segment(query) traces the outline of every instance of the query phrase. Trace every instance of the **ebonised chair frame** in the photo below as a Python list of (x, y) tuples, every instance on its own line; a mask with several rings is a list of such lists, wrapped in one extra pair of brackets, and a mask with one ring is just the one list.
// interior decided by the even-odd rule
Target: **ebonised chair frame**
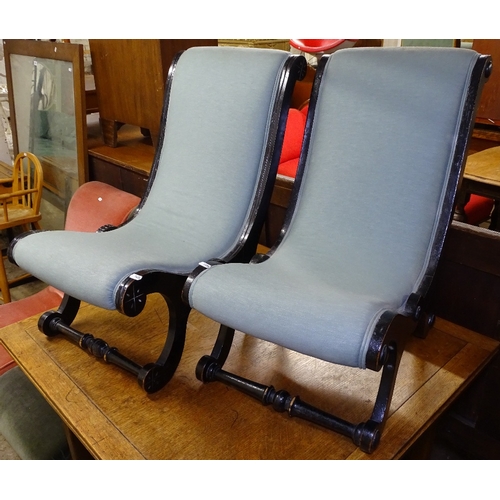
[[(272, 385), (267, 386), (223, 370), (223, 366), (230, 352), (235, 330), (225, 325), (220, 326), (219, 333), (211, 354), (202, 357), (196, 367), (196, 377), (204, 383), (219, 381), (256, 399), (264, 405), (271, 405), (276, 412), (287, 412), (290, 417), (298, 417), (348, 437), (364, 452), (371, 453), (377, 448), (388, 414), (400, 361), (408, 338), (412, 335), (424, 338), (434, 322), (434, 314), (429, 310), (426, 295), (431, 285), (452, 216), (456, 194), (463, 172), (468, 143), (472, 133), (475, 115), (482, 87), (491, 73), (492, 65), (490, 56), (481, 56), (473, 69), (459, 132), (459, 136), (454, 153), (452, 171), (448, 181), (448, 187), (443, 212), (436, 235), (434, 248), (426, 274), (417, 293), (411, 294), (406, 301), (404, 314), (384, 313), (375, 328), (375, 332), (371, 339), (366, 358), (366, 367), (375, 371), (383, 370), (371, 417), (360, 423), (351, 423), (304, 402), (297, 396), (293, 397), (286, 390), (276, 390)], [(319, 63), (313, 87), (299, 166), (284, 224), (277, 241), (267, 254), (255, 256), (250, 263), (258, 264), (270, 258), (284, 238), (291, 223), (298, 198), (304, 170), (305, 161), (310, 141), (319, 89), (327, 60), (331, 56), (323, 56)], [(202, 263), (187, 280), (183, 290), (183, 298), (188, 303), (189, 289), (196, 277), (206, 269), (225, 262), (215, 260)]]
[[(142, 366), (120, 353), (116, 347), (111, 347), (104, 340), (87, 333), (83, 333), (71, 327), (80, 307), (80, 300), (67, 294), (63, 298), (61, 305), (56, 311), (48, 311), (41, 316), (38, 322), (38, 327), (41, 332), (50, 337), (60, 334), (90, 354), (103, 361), (117, 366), (136, 376), (140, 387), (149, 394), (161, 389), (170, 381), (180, 361), (184, 346), (187, 322), (191, 308), (181, 298), (181, 293), (188, 275), (175, 274), (153, 270), (146, 270), (134, 274), (123, 280), (116, 295), (116, 309), (125, 315), (131, 317), (137, 316), (144, 309), (147, 295), (160, 292), (168, 307), (169, 313), (169, 324), (165, 344), (157, 360)], [(288, 111), (295, 82), (303, 78), (306, 71), (306, 62), (302, 56), (289, 56), (284, 65), (280, 78), (278, 92), (273, 105), (272, 114), (264, 158), (265, 166), (252, 207), (240, 240), (223, 260), (234, 262), (247, 262), (254, 256), (270, 199), (279, 161)], [(137, 215), (146, 202), (154, 182), (158, 169), (165, 131), (162, 127), (153, 165), (144, 197), (132, 217), (122, 225), (127, 224)], [(182, 51), (174, 59), (169, 71), (161, 122), (165, 124), (174, 73)], [(13, 249), (17, 241), (33, 232), (22, 234), (9, 248), (9, 258), (14, 264)], [(118, 228), (112, 226), (103, 226), (98, 232), (112, 231)]]

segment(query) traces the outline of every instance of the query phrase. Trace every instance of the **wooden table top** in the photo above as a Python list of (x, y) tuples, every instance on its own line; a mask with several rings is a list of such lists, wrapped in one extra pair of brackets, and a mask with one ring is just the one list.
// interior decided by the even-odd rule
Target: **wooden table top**
[[(0, 340), (70, 429), (97, 459), (398, 459), (467, 386), (498, 350), (499, 342), (438, 318), (426, 339), (411, 338), (403, 356), (391, 407), (391, 412), (379, 447), (371, 456), (361, 452), (349, 439), (303, 421), (277, 413), (245, 395), (218, 383), (204, 385), (194, 377), (195, 365), (201, 356), (210, 352), (218, 329), (218, 325), (193, 310), (188, 326), (186, 348), (179, 367), (172, 381), (158, 393), (149, 396), (140, 389), (134, 377), (116, 367), (95, 359), (61, 337), (47, 338), (38, 331), (34, 317), (0, 330)], [(228, 370), (300, 396), (304, 400), (352, 421), (363, 421), (369, 417), (381, 373), (337, 366), (289, 351), (280, 347), (237, 333), (232, 351), (225, 366)], [(168, 312), (162, 298), (152, 296), (140, 316), (131, 318), (83, 304), (73, 327), (102, 338), (139, 363), (153, 362), (164, 343)]]
[(500, 187), (500, 146), (480, 151), (469, 156), (466, 163), (464, 174), (464, 178), (487, 184)]

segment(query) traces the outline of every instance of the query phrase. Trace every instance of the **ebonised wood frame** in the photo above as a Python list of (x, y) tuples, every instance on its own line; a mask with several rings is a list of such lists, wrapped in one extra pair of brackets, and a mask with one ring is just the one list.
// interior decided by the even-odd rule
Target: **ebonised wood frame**
[[(424, 338), (436, 319), (433, 312), (429, 310), (427, 297), (453, 215), (456, 193), (463, 174), (468, 144), (472, 133), (479, 99), (483, 85), (491, 73), (492, 65), (490, 56), (481, 56), (473, 70), (453, 158), (453, 163), (442, 211), (432, 246), (433, 250), (426, 275), (417, 291), (409, 296), (402, 314), (384, 313), (376, 326), (367, 352), (366, 367), (375, 371), (383, 369), (378, 391), (370, 419), (357, 424), (348, 422), (334, 415), (327, 413), (300, 400), (298, 396), (292, 397), (287, 391), (275, 389), (272, 385), (267, 386), (221, 370), (230, 352), (235, 330), (222, 324), (211, 354), (200, 359), (196, 368), (196, 377), (204, 383), (219, 381), (257, 399), (264, 405), (271, 405), (276, 412), (287, 412), (290, 417), (298, 417), (349, 437), (364, 452), (371, 453), (377, 448), (387, 419), (400, 361), (408, 338), (412, 335)], [(256, 255), (251, 261), (254, 265), (269, 259), (283, 239), (291, 223), (301, 185), (317, 101), (318, 92), (328, 56), (323, 56), (319, 63), (313, 86), (299, 165), (283, 227), (274, 246), (264, 255)], [(183, 298), (187, 304), (190, 285), (197, 275), (213, 265), (220, 265), (224, 263), (214, 260), (200, 265), (187, 280), (183, 292)]]
[[(155, 362), (141, 366), (120, 353), (117, 348), (109, 346), (104, 340), (96, 338), (89, 334), (80, 332), (70, 326), (76, 317), (80, 306), (80, 300), (65, 294), (58, 311), (48, 311), (41, 316), (38, 323), (39, 330), (49, 337), (60, 334), (97, 358), (113, 364), (137, 376), (138, 384), (149, 394), (164, 388), (174, 374), (182, 355), (185, 340), (187, 321), (191, 308), (180, 298), (187, 276), (151, 270), (145, 270), (128, 277), (120, 284), (116, 298), (116, 307), (118, 311), (130, 317), (138, 315), (144, 308), (147, 296), (152, 293), (160, 293), (166, 301), (169, 312), (169, 325), (166, 341), (162, 351)], [(270, 199), (280, 157), (288, 111), (295, 82), (303, 78), (306, 71), (306, 60), (301, 56), (290, 56), (286, 62), (282, 71), (279, 84), (279, 93), (275, 102), (270, 123), (269, 139), (266, 146), (264, 172), (259, 182), (258, 193), (254, 200), (240, 240), (224, 257), (224, 261), (239, 262), (248, 262), (255, 254), (260, 234)], [(159, 164), (160, 155), (165, 133), (162, 127), (153, 166), (144, 197), (136, 210), (135, 215), (141, 210), (151, 190)], [(162, 114), (162, 123), (165, 123), (173, 75), (182, 51), (174, 60), (169, 70), (164, 107)], [(116, 229), (112, 226), (105, 226), (98, 231), (108, 231)], [(10, 259), (14, 262), (12, 256), (13, 244), (9, 249)]]

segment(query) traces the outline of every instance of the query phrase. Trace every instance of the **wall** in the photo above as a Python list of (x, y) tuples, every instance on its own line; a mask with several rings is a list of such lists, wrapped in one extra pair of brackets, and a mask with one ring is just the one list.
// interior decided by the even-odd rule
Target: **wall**
[(9, 164), (12, 162), (12, 142), (8, 118), (9, 114), (7, 96), (7, 87), (6, 78), (5, 61), (3, 55), (3, 43), (0, 38), (0, 161)]

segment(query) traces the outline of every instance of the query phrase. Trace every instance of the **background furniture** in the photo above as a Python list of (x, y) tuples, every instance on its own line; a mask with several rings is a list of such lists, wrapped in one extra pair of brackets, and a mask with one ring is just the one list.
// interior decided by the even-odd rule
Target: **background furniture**
[(50, 199), (65, 211), (73, 194), (79, 185), (88, 180), (86, 139), (87, 141), (85, 90), (83, 67), (83, 50), (81, 45), (30, 40), (4, 40), (4, 46), (12, 131), (15, 155), (21, 151), (28, 151), (37, 155), (44, 169), (44, 186), (55, 196)]
[(491, 216), (491, 222), (489, 228), (493, 230), (500, 231), (500, 216), (499, 212), (500, 200), (500, 146), (495, 146), (473, 154), (468, 157), (460, 189), (457, 198), (457, 209), (455, 215), (456, 220), (470, 222), (470, 218), (467, 208), (471, 200), (472, 195), (485, 201), (481, 202), (486, 205), (491, 209), (495, 199), (495, 207)]
[(154, 160), (155, 150), (150, 137), (145, 137), (136, 127), (129, 125), (123, 125), (120, 129), (120, 143), (118, 147), (111, 147), (99, 141), (100, 135), (94, 136), (92, 141), (89, 145), (88, 159), (89, 163), (89, 179), (107, 183), (142, 198), (146, 190), (148, 180)]
[(289, 51), (290, 47), (289, 39), (218, 39), (217, 41), (219, 46), (233, 46), (237, 47), (258, 48), (264, 48), (277, 49), (282, 50)]
[(460, 47), (460, 39), (401, 39), (401, 46), (406, 47), (416, 46), (417, 47)]
[(152, 39), (89, 39), (101, 125), (105, 144), (115, 148), (118, 144), (118, 130), (123, 123), (140, 127), (146, 135), (151, 135), (153, 146), (157, 146), (164, 97), (165, 85), (169, 68), (174, 56), (180, 51), (193, 46), (217, 45), (217, 39), (170, 39), (166, 40)]
[[(458, 222), (453, 222), (443, 250), (443, 257), (437, 270), (430, 296), (430, 307), (441, 317), (494, 339), (500, 340), (500, 304), (498, 299), (500, 292), (500, 233)], [(500, 459), (500, 402), (498, 396), (500, 376), (500, 356), (497, 355), (488, 367), (457, 402), (451, 407), (435, 430), (445, 444), (450, 446), (458, 452), (460, 456), (469, 458)]]
[[(479, 105), (476, 122), (476, 126), (473, 133), (473, 140), (471, 144), (471, 152), (475, 152), (500, 145), (500, 73), (496, 65), (487, 85), (485, 85)], [(492, 55), (493, 61), (497, 64), (500, 57), (500, 39), (474, 39), (471, 47), (481, 53)]]
[[(482, 94), (477, 113), (476, 122), (488, 125), (500, 125), (500, 71), (493, 71), (488, 83), (485, 87)], [(483, 54), (490, 54), (494, 62), (500, 60), (500, 40), (492, 39), (473, 39), (472, 49)]]
[[(124, 222), (134, 208), (138, 206), (141, 199), (131, 194), (124, 192), (104, 183), (96, 181), (83, 184), (75, 193), (70, 203), (65, 223), (65, 229), (69, 231), (81, 231), (94, 232), (105, 224), (119, 225)], [(21, 300), (2, 305), (0, 311), (0, 328), (34, 315), (56, 307), (61, 303), (63, 293), (51, 286), (48, 286), (41, 291)], [(4, 349), (0, 347), (0, 375), (11, 363), (12, 359), (6, 357)]]
[[(0, 193), (0, 231), (6, 230), (11, 231), (18, 226), (23, 231), (27, 231), (33, 228), (41, 230), (39, 222), (42, 217), (40, 210), (42, 194), (43, 178), (43, 172), (42, 167), (37, 157), (30, 153), (19, 153), (15, 159), (11, 178), (0, 179), (0, 185), (3, 189)], [(0, 289), (4, 304), (11, 301), (9, 288), (25, 279), (28, 275), (24, 275), (8, 281), (3, 261), (3, 251), (0, 257)]]

